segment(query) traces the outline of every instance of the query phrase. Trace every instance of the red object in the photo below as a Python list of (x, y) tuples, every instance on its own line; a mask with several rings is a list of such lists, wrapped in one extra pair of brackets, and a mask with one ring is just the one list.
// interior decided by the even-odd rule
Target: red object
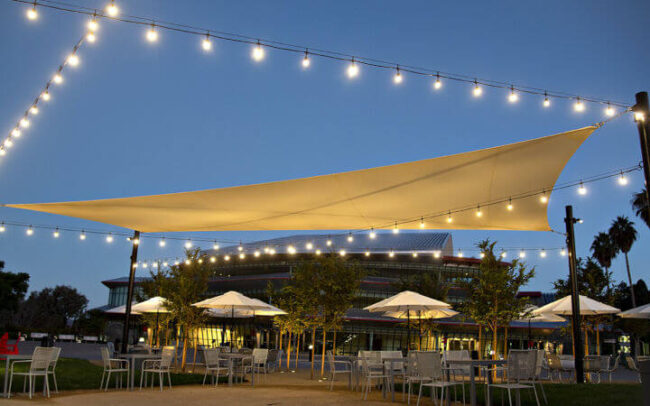
[(18, 340), (13, 344), (9, 344), (8, 341), (8, 333), (4, 333), (4, 335), (0, 338), (0, 360), (5, 358), (1, 358), (1, 355), (6, 354), (18, 354), (18, 346), (17, 344)]

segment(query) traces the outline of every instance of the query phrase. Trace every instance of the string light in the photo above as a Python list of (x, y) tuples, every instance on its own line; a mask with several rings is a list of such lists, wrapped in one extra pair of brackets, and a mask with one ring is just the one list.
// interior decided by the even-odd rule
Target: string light
[(616, 110), (612, 107), (610, 103), (607, 103), (607, 106), (605, 110), (605, 115), (609, 117), (613, 117), (616, 113)]
[(619, 178), (618, 176), (618, 181), (619, 185), (624, 186), (628, 184), (628, 180), (624, 173), (621, 171)]
[(53, 237), (55, 238), (59, 238), (60, 234), (59, 230), (57, 227), (53, 233)]
[(258, 40), (257, 45), (257, 46), (253, 48), (251, 55), (252, 59), (258, 62), (264, 59), (265, 56), (265, 52), (260, 42)]
[(543, 204), (547, 204), (548, 202), (548, 196), (546, 195), (546, 191), (543, 191), (542, 195), (540, 197), (540, 202)]
[(451, 212), (449, 212), (449, 213), (446, 220), (448, 224), (449, 223), (452, 223), (453, 221), (453, 219), (451, 215)]
[(296, 250), (294, 246), (290, 245), (287, 248), (287, 252), (292, 255), (296, 253)]
[(502, 251), (500, 255), (502, 259), (503, 258), (506, 258), (507, 254), (507, 253), (506, 251)]
[(522, 259), (526, 257), (526, 255), (525, 250), (524, 252), (523, 250), (519, 252), (519, 258)]
[(95, 16), (93, 16), (91, 20), (87, 23), (87, 27), (89, 31), (94, 32), (98, 30), (99, 26)]
[(79, 239), (83, 241), (84, 239), (85, 241), (86, 237), (85, 231), (82, 230), (81, 234), (79, 235)]
[(21, 133), (19, 129), (18, 128), (14, 128), (11, 133), (11, 136), (16, 138), (20, 137)]
[(29, 110), (32, 115), (37, 115), (39, 112), (39, 110), (37, 106), (36, 105), (32, 105)]
[(201, 44), (204, 51), (210, 51), (212, 48), (212, 41), (210, 40), (209, 33), (207, 33)]
[(463, 258), (464, 256), (463, 252), (459, 250), (457, 254), (457, 255), (459, 258)]
[(508, 96), (508, 101), (511, 103), (516, 103), (519, 99), (519, 97), (515, 90), (513, 86), (511, 86), (511, 90), (509, 95)]
[(401, 84), (403, 80), (403, 78), (400, 71), (399, 66), (396, 68), (396, 72), (393, 78), (394, 83), (397, 84)]
[(140, 241), (139, 238), (136, 238), (132, 240), (134, 246), (135, 245), (139, 245)]
[(540, 252), (540, 257), (542, 258), (546, 258), (547, 254), (545, 250), (543, 248)]
[(425, 228), (425, 224), (423, 216), (420, 221), (420, 228), (423, 229)]
[(159, 242), (158, 244), (160, 247), (164, 247), (166, 246), (166, 242), (164, 237), (162, 237)]
[(393, 256), (395, 255), (393, 250), (391, 249), (389, 252), (389, 257), (391, 258), (395, 257)]
[(413, 252), (412, 255), (413, 258), (417, 258), (418, 257), (418, 253), (417, 252)]
[(329, 239), (326, 241), (326, 245), (329, 246), (333, 245), (332, 244), (332, 240), (330, 239)]
[(369, 250), (366, 250), (364, 254), (366, 257), (369, 257), (371, 253), (370, 252)]
[(27, 10), (26, 15), (29, 20), (36, 20), (38, 17), (38, 13), (36, 9), (36, 2), (34, 2), (34, 4), (31, 8)]
[(578, 188), (578, 193), (581, 195), (585, 195), (587, 194), (587, 190), (585, 186), (581, 180), (579, 187)]
[(225, 261), (229, 261), (230, 260), (230, 256), (229, 255), (225, 255), (224, 258)]
[(475, 87), (474, 85), (473, 93), (474, 97), (480, 97), (482, 93), (482, 90), (477, 81), (476, 80), (474, 81)]
[(478, 217), (482, 217), (483, 214), (481, 210), (480, 206), (481, 205), (477, 206), (476, 216)]
[(26, 128), (28, 128), (30, 125), (30, 121), (25, 117), (21, 119), (19, 123), (21, 127)]
[(562, 249), (560, 252), (561, 257), (562, 256), (566, 256), (567, 252), (566, 249)]
[(347, 69), (347, 74), (349, 78), (354, 78), (358, 76), (359, 72), (359, 68), (355, 62), (355, 60), (356, 59), (352, 58), (351, 62)]
[(184, 246), (186, 249), (190, 249), (191, 248), (193, 244), (191, 240), (192, 239), (188, 239), (185, 243)]
[(68, 64), (74, 67), (78, 66), (80, 61), (78, 55), (75, 53), (68, 55), (67, 62)]
[(260, 256), (260, 252), (256, 250), (255, 252), (254, 250), (254, 257), (258, 257)]
[(574, 106), (574, 110), (577, 112), (583, 112), (585, 109), (584, 103), (582, 101), (580, 97), (577, 97)]
[(63, 78), (61, 74), (60, 73), (56, 73), (53, 78), (53, 82), (57, 84), (61, 84), (63, 82)]
[(485, 256), (485, 253), (484, 252), (480, 252), (479, 256), (482, 260)]
[(155, 29), (155, 25), (153, 23), (150, 28), (146, 33), (146, 37), (147, 41), (152, 42), (156, 42), (158, 39), (158, 33)]
[(239, 254), (239, 258), (241, 259), (245, 259), (246, 255), (246, 254), (242, 252), (242, 253)]
[(185, 265), (190, 265), (191, 263), (192, 262), (188, 259), (187, 259), (184, 261)]
[(510, 198), (506, 207), (508, 211), (512, 211), (514, 208), (513, 204), (512, 203), (512, 199)]
[(115, 5), (114, 0), (111, 0), (111, 3), (106, 7), (106, 11), (109, 16), (111, 17), (115, 17), (119, 14), (119, 10), (117, 6)]
[(106, 237), (105, 239), (107, 243), (112, 243), (114, 240), (114, 238), (112, 234), (110, 232)]
[(440, 75), (438, 73), (436, 76), (436, 81), (434, 83), (433, 88), (437, 90), (441, 88), (442, 87), (442, 83), (440, 79)]
[(309, 67), (311, 62), (309, 57), (308, 55), (308, 51), (306, 50), (304, 54), (304, 56), (302, 60), (302, 66), (303, 68), (307, 68)]
[(245, 249), (244, 248), (241, 241), (240, 240), (238, 247), (238, 251), (241, 252)]
[(315, 253), (317, 256), (321, 255), (321, 250), (319, 249), (318, 248), (315, 252)]
[(47, 90), (41, 94), (41, 98), (45, 101), (49, 101), (51, 97), (48, 91)]
[(269, 255), (275, 255), (276, 251), (275, 249), (271, 248), (269, 251)]
[(163, 262), (163, 267), (168, 267), (168, 262)]
[(219, 250), (220, 248), (219, 244), (215, 241), (213, 244), (213, 250)]
[(27, 236), (32, 236), (34, 233), (34, 231), (31, 225), (27, 228), (26, 233)]
[(342, 250), (339, 251), (340, 256), (343, 257), (346, 255), (346, 251), (342, 249)]
[(547, 108), (550, 107), (551, 103), (547, 92), (545, 92), (544, 95), (543, 107)]
[(91, 31), (87, 33), (86, 38), (87, 41), (93, 43), (96, 41), (96, 34), (95, 36), (94, 32)]
[(352, 233), (349, 233), (347, 237), (347, 241), (351, 243), (352, 242), (354, 241), (354, 237), (353, 237)]
[(4, 233), (6, 231), (6, 227), (4, 222), (3, 222), (1, 223), (0, 224), (0, 233)]
[(397, 223), (398, 222), (395, 222), (392, 232), (393, 234), (397, 234), (399, 233), (399, 229)]
[(306, 249), (308, 250), (312, 250), (313, 248), (313, 244), (310, 242), (309, 241), (306, 245)]
[(439, 251), (435, 251), (433, 252), (433, 256), (435, 259), (439, 259), (441, 255), (441, 252)]

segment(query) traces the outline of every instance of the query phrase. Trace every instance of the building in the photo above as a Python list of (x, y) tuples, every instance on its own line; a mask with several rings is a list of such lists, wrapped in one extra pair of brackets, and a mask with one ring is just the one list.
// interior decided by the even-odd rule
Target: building
[[(464, 301), (464, 292), (458, 288), (458, 281), (470, 279), (478, 275), (480, 260), (474, 258), (454, 257), (452, 234), (441, 232), (402, 232), (377, 234), (375, 239), (365, 235), (296, 235), (204, 251), (207, 258), (214, 262), (214, 274), (205, 297), (212, 297), (232, 290), (267, 301), (268, 284), (279, 290), (290, 278), (292, 271), (304, 261), (318, 255), (343, 255), (355, 261), (366, 270), (367, 275), (361, 284), (360, 294), (346, 317), (343, 330), (337, 334), (337, 353), (351, 353), (368, 348), (389, 350), (406, 348), (408, 333), (403, 321), (361, 310), (366, 306), (398, 293), (397, 283), (403, 278), (419, 273), (436, 273), (449, 288), (447, 302), (454, 304)], [(411, 333), (412, 346), (426, 348), (475, 349), (478, 334), (476, 325), (459, 317), (439, 320), (434, 330), (421, 337), (417, 333)], [(230, 338), (226, 324), (235, 326), (239, 345), (249, 341), (273, 345), (275, 336), (271, 321), (256, 318), (236, 320), (215, 320), (198, 334), (199, 343), (206, 345), (218, 344)], [(513, 326), (509, 334), (512, 347), (518, 348), (531, 339), (549, 335), (553, 327), (535, 322), (535, 326)], [(109, 306), (118, 306), (126, 303), (127, 277), (102, 282), (109, 288)], [(521, 292), (538, 302), (544, 298), (540, 292)], [(144, 279), (136, 278), (136, 287)]]

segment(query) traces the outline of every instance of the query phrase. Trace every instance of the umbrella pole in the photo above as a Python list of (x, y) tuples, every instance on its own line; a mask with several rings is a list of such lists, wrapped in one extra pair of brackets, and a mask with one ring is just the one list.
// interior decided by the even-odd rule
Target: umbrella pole
[(575, 243), (574, 224), (579, 220), (573, 217), (573, 209), (571, 205), (566, 205), (566, 215), (565, 219), (568, 254), (569, 267), (570, 275), (569, 279), (571, 287), (572, 311), (572, 327), (574, 346), (574, 353), (576, 382), (579, 384), (584, 383), (583, 348), (580, 331), (581, 321), (580, 306), (577, 276), (577, 269)]
[(407, 306), (407, 354), (410, 348), (410, 312), (408, 308)]
[(230, 352), (232, 353), (233, 346), (234, 328), (234, 306), (232, 306), (231, 309), (231, 323), (230, 342)]

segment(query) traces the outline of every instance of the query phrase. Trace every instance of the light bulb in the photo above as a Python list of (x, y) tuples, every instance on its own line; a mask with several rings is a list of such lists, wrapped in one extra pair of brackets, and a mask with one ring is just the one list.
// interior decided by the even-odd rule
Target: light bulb
[(412, 255), (413, 258), (417, 258), (418, 257), (418, 253), (417, 252), (413, 252)]
[(507, 205), (507, 207), (506, 205), (508, 211), (512, 211), (514, 208), (513, 203), (512, 205), (512, 200), (510, 199)]
[(39, 112), (38, 106), (34, 105), (32, 107), (31, 105), (29, 112), (33, 115), (37, 115)]
[(6, 228), (4, 222), (2, 223), (0, 223), (0, 233), (2, 233), (6, 231)]
[(547, 255), (545, 250), (543, 248), (540, 252), (540, 256), (541, 258), (545, 258), (546, 256)]
[(291, 245), (290, 244), (287, 248), (287, 252), (292, 255), (296, 253), (296, 248)]
[(151, 25), (151, 28), (147, 31), (146, 35), (146, 39), (150, 42), (156, 42), (158, 39), (158, 33), (155, 29), (155, 25)]
[(0, 147), (0, 156), (2, 156), (6, 155), (6, 152), (4, 148)]
[(86, 38), (87, 41), (93, 43), (96, 41), (96, 37), (94, 33), (94, 32), (91, 31), (87, 33)]
[(225, 255), (224, 258), (225, 261), (229, 261), (230, 260), (230, 256), (229, 255)]
[(159, 242), (159, 246), (161, 247), (165, 247), (166, 243), (165, 238), (164, 240), (164, 236)]
[(310, 59), (306, 50), (304, 56), (302, 63), (303, 68), (308, 68), (310, 65)]
[(13, 141), (11, 139), (7, 138), (4, 142), (4, 146), (7, 148), (11, 148), (13, 145)]
[(366, 250), (365, 252), (365, 256), (368, 257), (370, 256), (370, 251)]
[(240, 259), (245, 259), (246, 256), (245, 253), (240, 253), (239, 256)]
[(474, 97), (478, 97), (481, 96), (482, 92), (482, 88), (479, 85), (477, 81), (475, 81), (475, 86), (473, 90), (473, 93)]
[(59, 238), (60, 234), (59, 230), (57, 227), (53, 233), (53, 237), (55, 238)]
[(484, 252), (480, 252), (479, 256), (482, 260), (485, 256), (485, 253)]
[(391, 257), (391, 258), (395, 256), (393, 255), (395, 255), (393, 250), (392, 249), (389, 253), (389, 257)]
[(139, 245), (140, 242), (139, 238), (136, 238), (132, 240), (133, 245)]
[(238, 247), (238, 251), (240, 251), (240, 252), (244, 250), (243, 245), (242, 247), (241, 241)]
[(34, 231), (31, 225), (27, 228), (26, 233), (27, 236), (32, 236), (34, 233)]
[(309, 241), (306, 245), (306, 249), (309, 250), (313, 249), (313, 244), (310, 242)]
[(425, 223), (422, 217), (420, 223), (420, 228), (423, 229), (425, 228)]
[(501, 257), (502, 258), (506, 258), (507, 254), (508, 253), (504, 251), (503, 252), (502, 251), (500, 255)]
[(511, 91), (509, 95), (508, 96), (508, 101), (511, 103), (516, 103), (519, 99), (519, 97), (517, 93), (515, 92), (514, 87), (511, 87)]
[(274, 248), (272, 248), (269, 250), (269, 254), (271, 255), (275, 255), (276, 251)]
[(19, 123), (20, 123), (20, 126), (24, 128), (28, 128), (30, 125), (30, 123), (28, 119), (26, 118), (22, 118)]
[(41, 98), (45, 101), (49, 101), (51, 96), (50, 95), (48, 91), (46, 91), (42, 93)]
[(393, 78), (394, 83), (397, 84), (401, 84), (403, 80), (403, 78), (399, 69), (398, 67), (396, 71), (396, 72)]
[(476, 216), (478, 217), (482, 217), (483, 213), (482, 212), (480, 206), (477, 207)]
[(550, 107), (550, 101), (548, 97), (545, 97), (544, 101), (543, 102), (543, 106), (546, 107)]
[(584, 104), (580, 98), (577, 98), (575, 103), (574, 106), (574, 110), (577, 112), (582, 112), (586, 109), (585, 108)]
[(147, 262), (143, 262), (142, 264), (143, 268), (147, 269), (146, 268), (148, 267), (148, 263)]
[(261, 61), (265, 56), (265, 51), (260, 42), (258, 40), (257, 46), (254, 47), (251, 54), (251, 57), (257, 62)]
[(581, 181), (578, 189), (578, 193), (581, 195), (585, 195), (587, 194), (587, 190), (583, 183)]
[(394, 227), (392, 231), (393, 234), (397, 234), (399, 233), (399, 229), (396, 223), (395, 223)]
[(11, 133), (11, 136), (17, 138), (19, 138), (21, 136), (21, 132), (18, 128), (14, 128)]
[(319, 249), (318, 248), (315, 252), (315, 253), (318, 257), (321, 253), (321, 250)]
[(68, 56), (67, 60), (68, 64), (74, 67), (78, 65), (80, 61), (78, 56), (76, 54), (72, 54)]
[(438, 74), (434, 83), (433, 87), (437, 90), (441, 88), (442, 87), (442, 83)]
[(640, 112), (635, 112), (634, 115), (634, 120), (637, 121), (643, 122), (645, 120), (645, 116), (644, 113)]
[(187, 240), (189, 241), (186, 241), (184, 245), (186, 249), (187, 248), (188, 249), (192, 247), (192, 243), (191, 240)]
[(36, 20), (38, 17), (38, 15), (35, 4), (33, 7), (27, 10), (26, 15), (29, 20)]
[(519, 258), (525, 258), (526, 256), (525, 250), (524, 252), (523, 250), (519, 252)]
[(219, 250), (220, 247), (218, 243), (216, 241), (213, 245), (213, 250)]
[(87, 24), (87, 28), (92, 32), (97, 31), (99, 27), (99, 25), (95, 17), (93, 17)]
[(254, 251), (254, 255), (255, 257), (259, 257), (260, 256), (260, 252), (258, 251)]
[(354, 240), (354, 238), (352, 234), (350, 232), (347, 238), (348, 243), (349, 242), (353, 242)]
[(371, 229), (370, 233), (369, 234), (369, 238), (371, 239), (375, 239), (376, 237), (376, 232), (373, 230), (375, 229)]
[(209, 34), (206, 34), (206, 38), (204, 40), (203, 38), (202, 44), (201, 44), (204, 51), (210, 51), (212, 48), (212, 42), (209, 37)]
[(332, 240), (328, 239), (326, 242), (327, 247), (328, 246), (331, 246), (332, 244)]
[(358, 76), (359, 72), (359, 68), (357, 64), (355, 62), (353, 58), (350, 64), (347, 69), (347, 74), (349, 78), (354, 78)]
[(544, 193), (540, 196), (540, 201), (543, 205), (544, 204), (548, 203), (548, 195), (547, 197), (546, 192), (542, 192)]
[(560, 252), (561, 257), (562, 256), (566, 256), (567, 254), (567, 253), (566, 249), (562, 249)]
[(441, 254), (441, 252), (439, 251), (434, 251), (433, 253), (433, 257), (437, 259), (440, 258)]
[(167, 267), (168, 266), (168, 262), (164, 261), (166, 262), (163, 262), (162, 266), (163, 264), (163, 267)]
[(184, 261), (185, 265), (190, 265), (191, 263), (192, 262), (188, 259), (187, 259)]
[(344, 250), (340, 250), (339, 253), (341, 257), (344, 257), (346, 255), (346, 251)]
[(460, 258), (462, 258), (464, 255), (462, 251), (458, 251), (457, 256)]
[(106, 11), (109, 16), (111, 17), (115, 17), (118, 15), (119, 11), (118, 7), (114, 4), (114, 1), (110, 1), (112, 2), (106, 7)]
[(81, 234), (79, 235), (79, 239), (83, 241), (84, 239), (85, 241), (86, 237), (85, 231), (82, 230)]
[(451, 213), (449, 213), (447, 219), (446, 218), (447, 223), (452, 223), (453, 221), (453, 217), (452, 219)]
[(63, 78), (61, 74), (60, 73), (56, 73), (53, 78), (53, 82), (57, 84), (61, 84), (63, 82)]
[(611, 117), (615, 115), (616, 111), (608, 102), (608, 105), (605, 110), (605, 115)]
[(618, 181), (619, 185), (624, 186), (628, 184), (628, 180), (624, 173), (622, 171), (619, 177), (618, 176)]
[(112, 243), (114, 239), (112, 235), (113, 234), (110, 234), (106, 236), (106, 242), (108, 243)]

